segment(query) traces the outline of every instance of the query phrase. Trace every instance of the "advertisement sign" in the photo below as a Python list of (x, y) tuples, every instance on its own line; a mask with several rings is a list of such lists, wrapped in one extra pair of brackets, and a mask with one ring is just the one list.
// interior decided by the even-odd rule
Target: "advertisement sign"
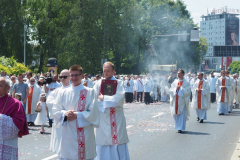
[(225, 69), (226, 68), (227, 69), (232, 62), (232, 57), (222, 57), (222, 68)]
[(57, 66), (55, 67), (48, 67), (48, 72), (55, 74), (57, 74), (57, 71), (58, 67)]
[(226, 25), (225, 38), (226, 36), (225, 43), (227, 45), (239, 45), (239, 19), (227, 19), (226, 21)]

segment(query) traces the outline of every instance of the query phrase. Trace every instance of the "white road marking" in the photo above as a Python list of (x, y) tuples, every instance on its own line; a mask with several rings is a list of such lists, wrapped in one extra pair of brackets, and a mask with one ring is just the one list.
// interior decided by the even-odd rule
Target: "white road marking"
[(58, 155), (56, 154), (54, 155), (53, 155), (44, 159), (41, 160), (48, 160), (52, 159), (56, 157), (58, 157)]
[(154, 116), (151, 117), (154, 118), (155, 118), (164, 114), (166, 113), (160, 112), (160, 113)]
[(126, 127), (127, 129), (133, 127), (133, 125), (130, 125)]

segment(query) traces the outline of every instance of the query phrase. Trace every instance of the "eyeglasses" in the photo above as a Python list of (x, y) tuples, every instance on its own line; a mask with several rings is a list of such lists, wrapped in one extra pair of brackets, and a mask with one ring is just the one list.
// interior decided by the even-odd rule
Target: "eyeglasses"
[(67, 79), (68, 76), (59, 76), (60, 79), (65, 78), (63, 79)]
[(29, 81), (32, 82), (36, 82), (34, 81)]
[(82, 74), (78, 74), (74, 75), (69, 75), (73, 78), (74, 77), (78, 77)]

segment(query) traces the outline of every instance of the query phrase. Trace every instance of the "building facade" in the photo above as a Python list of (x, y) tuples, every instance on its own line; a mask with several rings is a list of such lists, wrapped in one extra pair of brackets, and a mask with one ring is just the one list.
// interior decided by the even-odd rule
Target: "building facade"
[(206, 38), (209, 46), (206, 54), (204, 57), (203, 65), (203, 69), (208, 70), (220, 70), (223, 68), (228, 68), (228, 67), (232, 62), (240, 59), (239, 36), (239, 20), (238, 15), (240, 14), (235, 14), (224, 12), (220, 14), (215, 14), (214, 10), (212, 13), (205, 16), (201, 16), (202, 20), (200, 23), (200, 36)]

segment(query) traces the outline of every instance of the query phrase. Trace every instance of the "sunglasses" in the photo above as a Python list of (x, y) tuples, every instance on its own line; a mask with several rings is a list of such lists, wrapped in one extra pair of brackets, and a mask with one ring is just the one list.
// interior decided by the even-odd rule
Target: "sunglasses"
[(59, 76), (60, 79), (65, 78), (63, 79), (67, 79), (68, 76)]

